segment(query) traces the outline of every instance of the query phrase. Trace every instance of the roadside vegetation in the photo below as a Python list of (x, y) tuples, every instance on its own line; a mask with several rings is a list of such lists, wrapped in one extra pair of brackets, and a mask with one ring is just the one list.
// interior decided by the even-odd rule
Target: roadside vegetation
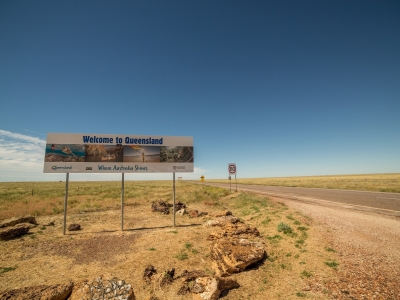
[[(237, 184), (247, 184), (273, 186), (296, 187), (333, 189), (354, 190), (370, 191), (387, 192), (400, 193), (400, 173), (392, 174), (372, 174), (350, 175), (318, 176), (288, 177), (255, 178), (237, 178)], [(225, 183), (229, 183), (228, 179), (219, 180), (207, 179), (207, 182)], [(235, 183), (234, 178), (231, 184)]]

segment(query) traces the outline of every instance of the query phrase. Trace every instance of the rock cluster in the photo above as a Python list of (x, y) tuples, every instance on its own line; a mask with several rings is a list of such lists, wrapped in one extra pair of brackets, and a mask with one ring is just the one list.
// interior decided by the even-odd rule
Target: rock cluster
[[(212, 232), (207, 239), (212, 241), (210, 249), (212, 264), (212, 268), (215, 272), (216, 276), (211, 276), (200, 270), (188, 271), (185, 270), (181, 275), (174, 278), (175, 269), (158, 274), (154, 267), (150, 265), (144, 271), (143, 278), (145, 282), (156, 284), (160, 287), (181, 278), (182, 284), (177, 293), (179, 295), (192, 294), (194, 300), (214, 300), (219, 299), (221, 292), (240, 287), (240, 284), (235, 280), (227, 277), (235, 273), (243, 271), (249, 266), (262, 260), (266, 254), (262, 243), (252, 241), (258, 238), (260, 234), (257, 228), (249, 226), (243, 223), (230, 212), (225, 211), (214, 219), (207, 221), (206, 226), (219, 228), (219, 230)], [(199, 215), (198, 211), (193, 211), (193, 217)]]
[[(151, 207), (153, 212), (160, 212), (164, 214), (169, 214), (170, 212), (170, 208), (173, 207), (173, 204), (168, 203), (160, 199), (158, 202), (153, 202)], [(179, 202), (175, 203), (175, 212), (181, 211), (182, 209), (186, 209), (186, 205), (185, 204), (178, 201)]]
[(214, 300), (219, 299), (221, 292), (232, 289), (240, 287), (237, 281), (233, 280), (234, 279), (221, 278), (214, 276), (208, 276), (204, 271), (198, 270), (193, 271), (184, 271), (180, 277), (182, 278), (182, 285), (178, 292), (179, 295), (184, 295), (188, 293), (193, 293), (193, 299), (210, 300)]
[(207, 239), (212, 240), (210, 257), (212, 260), (212, 267), (218, 276), (223, 277), (242, 271), (249, 266), (263, 259), (266, 254), (262, 243), (258, 242), (250, 241), (249, 238), (253, 239), (261, 236), (257, 228), (241, 223), (239, 219), (233, 216), (231, 212), (226, 211), (221, 214), (219, 214), (215, 219), (207, 221), (206, 226), (211, 226), (220, 228), (220, 230), (212, 232)]
[(125, 281), (109, 275), (101, 275), (101, 276), (91, 281), (86, 281), (76, 284), (72, 282), (63, 284), (34, 286), (11, 290), (0, 293), (0, 299), (27, 300), (67, 300), (104, 300), (108, 299), (117, 300), (135, 300), (135, 297), (132, 285), (125, 282)]
[(241, 239), (235, 238), (231, 239), (227, 238), (223, 238), (213, 242), (211, 246), (211, 258), (213, 262), (212, 267), (216, 274), (223, 277), (243, 271), (249, 266), (263, 259), (265, 255), (265, 251), (261, 243), (251, 241), (247, 239)]
[(160, 212), (164, 214), (169, 214), (169, 208), (172, 207), (172, 204), (170, 204), (164, 201), (160, 200), (157, 202), (153, 202), (151, 207), (153, 212)]
[(175, 273), (175, 269), (173, 268), (162, 273), (158, 274), (156, 270), (153, 265), (149, 265), (145, 270), (143, 275), (143, 279), (146, 283), (150, 283), (153, 282), (159, 286), (160, 287), (165, 286), (163, 285), (169, 284), (173, 282)]
[(134, 293), (132, 285), (127, 283), (123, 280), (109, 275), (102, 275), (91, 281), (85, 281), (75, 286), (69, 299), (72, 300), (104, 300), (108, 299), (129, 300), (136, 300)]
[(162, 287), (165, 285), (170, 284), (175, 280), (181, 279), (182, 283), (177, 293), (179, 295), (185, 295), (190, 293), (193, 295), (193, 299), (210, 300), (214, 300), (218, 299), (222, 291), (228, 290), (239, 287), (239, 284), (235, 280), (210, 276), (203, 271), (199, 270), (189, 271), (184, 270), (181, 275), (174, 277), (175, 273), (175, 268), (158, 274), (154, 266), (150, 265), (144, 270), (143, 279), (146, 283), (153, 283), (158, 287)]
[[(187, 211), (187, 206), (179, 201), (175, 204), (175, 214), (179, 216), (182, 216), (186, 214), (191, 218), (195, 218), (204, 216), (209, 214), (206, 212), (200, 212), (197, 210), (193, 210)], [(170, 212), (170, 208), (173, 207), (173, 204), (168, 203), (160, 199), (158, 202), (153, 202), (151, 206), (152, 211), (155, 212), (160, 212), (164, 214), (169, 214)]]

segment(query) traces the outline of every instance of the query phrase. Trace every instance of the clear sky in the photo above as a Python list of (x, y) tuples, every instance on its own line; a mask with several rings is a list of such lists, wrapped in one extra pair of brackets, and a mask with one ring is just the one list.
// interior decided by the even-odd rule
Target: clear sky
[[(156, 1), (71, 1), (0, 1), (0, 181), (62, 180), (66, 175), (42, 174), (47, 132), (122, 134), (170, 136), (193, 136), (195, 173), (178, 173), (183, 179), (214, 178), (228, 178), (228, 163), (236, 163), (239, 177), (259, 177), (400, 172), (400, 1), (227, 1)], [(120, 179), (120, 174), (71, 174), (70, 180), (95, 180)], [(172, 179), (172, 174), (126, 174), (125, 179)]]

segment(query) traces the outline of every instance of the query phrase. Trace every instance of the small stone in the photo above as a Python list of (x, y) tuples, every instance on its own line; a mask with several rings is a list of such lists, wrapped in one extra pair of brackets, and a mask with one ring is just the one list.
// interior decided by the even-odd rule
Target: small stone
[(69, 231), (76, 231), (81, 230), (81, 228), (80, 224), (70, 224), (70, 226), (68, 228)]
[(199, 214), (197, 210), (193, 210), (188, 212), (190, 218), (197, 218)]
[(217, 217), (232, 216), (232, 212), (231, 212), (227, 210), (223, 212), (216, 215), (216, 217)]
[(149, 282), (153, 279), (152, 278), (157, 272), (154, 267), (155, 266), (149, 265), (145, 270), (143, 275), (143, 279), (148, 282)]
[(219, 296), (221, 292), (218, 287), (218, 279), (214, 277), (200, 277), (195, 280), (195, 282), (194, 286), (199, 286), (199, 290), (202, 291), (198, 293), (194, 292), (192, 297), (196, 300), (215, 300), (219, 299)]
[(176, 212), (176, 215), (182, 216), (186, 213), (186, 209), (184, 208), (181, 209)]

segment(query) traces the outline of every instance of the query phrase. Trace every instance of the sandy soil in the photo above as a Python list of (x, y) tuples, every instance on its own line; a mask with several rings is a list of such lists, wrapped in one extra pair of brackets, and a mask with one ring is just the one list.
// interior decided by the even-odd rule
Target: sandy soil
[[(298, 201), (279, 199), (289, 206), (313, 218), (319, 230), (321, 237), (333, 245), (333, 249), (339, 254), (338, 279), (325, 283), (331, 293), (330, 297), (337, 299), (400, 299), (400, 218), (362, 211), (357, 211), (342, 207), (325, 206), (303, 203)], [(310, 289), (319, 288), (310, 281)]]

